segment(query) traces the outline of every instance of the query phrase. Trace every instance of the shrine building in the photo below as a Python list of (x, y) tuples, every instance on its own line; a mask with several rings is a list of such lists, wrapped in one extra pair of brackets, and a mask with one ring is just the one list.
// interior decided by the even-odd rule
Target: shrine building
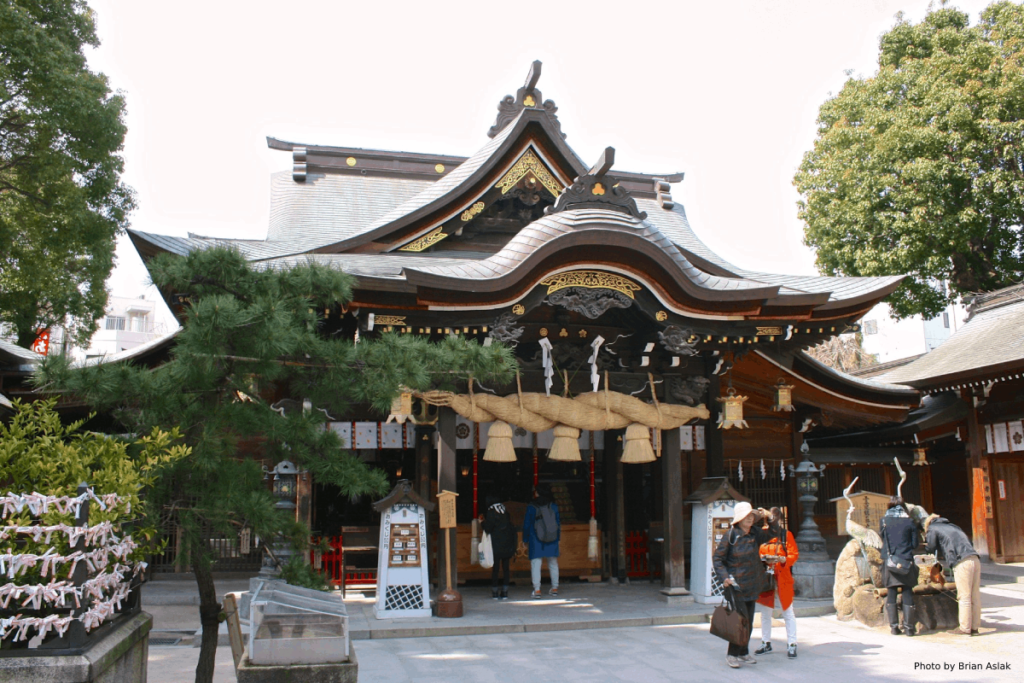
[[(549, 394), (557, 397), (614, 391), (657, 407), (688, 406), (696, 417), (675, 429), (655, 430), (651, 462), (623, 463), (624, 429), (581, 430), (579, 461), (550, 460), (554, 429), (531, 432), (512, 422), (515, 462), (484, 461), (490, 424), (472, 421), (448, 407), (414, 406), (414, 419), (400, 426), (360, 405), (331, 424), (363, 459), (387, 471), (392, 481), (411, 479), (419, 495), (432, 501), (439, 489), (458, 492), (458, 528), (452, 536), (458, 582), (490, 575), (470, 562), (470, 520), (482, 511), (487, 495), (505, 499), (519, 524), (535, 483), (551, 483), (562, 517), (561, 574), (592, 579), (660, 578), (668, 591), (683, 589), (689, 552), (690, 512), (683, 500), (707, 477), (728, 477), (733, 487), (759, 505), (786, 507), (795, 532), (799, 515), (794, 478), (787, 469), (798, 462), (804, 437), (901, 424), (921, 401), (917, 389), (847, 376), (815, 361), (803, 351), (845, 331), (900, 285), (901, 277), (832, 277), (774, 274), (729, 263), (706, 247), (671, 194), (684, 175), (617, 170), (614, 149), (574, 151), (558, 119), (556, 106), (537, 89), (542, 65), (535, 61), (522, 88), (501, 100), (493, 126), (481, 125), (481, 149), (469, 157), (376, 150), (267, 139), (270, 148), (291, 156), (291, 170), (272, 174), (270, 228), (243, 240), (192, 235), (182, 238), (129, 230), (131, 240), (145, 262), (157, 255), (230, 245), (258, 268), (283, 268), (312, 259), (355, 276), (354, 300), (328, 311), (327, 332), (367, 338), (389, 331), (441, 340), (449, 334), (514, 346), (521, 385), (473, 387), (477, 395)], [(315, 533), (340, 538), (348, 548), (373, 548), (380, 519), (368, 500), (351, 501), (326, 486), (314, 485), (307, 519)], [(372, 578), (377, 554), (355, 550), (344, 563), (349, 580)], [(853, 454), (843, 467), (878, 466)], [(827, 502), (819, 502), (822, 523), (836, 515)], [(587, 551), (592, 532), (599, 537), (597, 558)], [(512, 571), (529, 573), (526, 558), (516, 558)], [(914, 455), (908, 448), (900, 457), (909, 465)]]

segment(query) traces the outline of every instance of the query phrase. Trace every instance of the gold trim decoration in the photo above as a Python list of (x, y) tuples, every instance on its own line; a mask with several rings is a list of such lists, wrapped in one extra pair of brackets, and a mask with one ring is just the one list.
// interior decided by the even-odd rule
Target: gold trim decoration
[(346, 164), (350, 167), (354, 167), (356, 165), (357, 161), (355, 157), (348, 157), (346, 160)]
[(461, 222), (468, 222), (485, 210), (486, 205), (482, 200), (474, 204), (468, 209), (461, 214)]
[(571, 287), (581, 287), (591, 289), (610, 289), (626, 295), (631, 299), (635, 298), (633, 292), (641, 290), (640, 286), (626, 278), (615, 274), (598, 271), (584, 270), (566, 272), (551, 276), (541, 281), (540, 284), (548, 286), (547, 294)]
[(667, 311), (661, 310), (656, 313), (655, 317), (657, 321), (662, 322), (668, 320), (668, 316)]
[(448, 236), (442, 231), (443, 227), (439, 227), (421, 237), (400, 248), (399, 251), (414, 252), (421, 252), (439, 242)]
[(540, 336), (543, 337), (547, 337), (549, 332), (547, 328), (541, 328), (539, 331)]
[(502, 195), (507, 194), (527, 173), (532, 173), (551, 194), (557, 198), (563, 190), (562, 186), (535, 153), (530, 148), (519, 159), (507, 173), (498, 181), (497, 185), (502, 191)]
[(537, 104), (535, 99), (532, 95), (528, 95), (523, 99), (524, 106), (529, 107), (533, 107)]
[(374, 326), (405, 326), (405, 316), (383, 315), (374, 315)]
[(605, 195), (605, 189), (601, 183), (598, 182), (593, 185), (592, 190), (592, 194), (597, 195)]
[(439, 174), (443, 173), (445, 170), (445, 165), (439, 163), (435, 165), (435, 171)]
[(782, 331), (781, 327), (777, 327), (771, 326), (767, 327), (757, 326), (757, 336), (770, 336), (781, 335)]
[(513, 315), (522, 316), (525, 312), (525, 307), (521, 304), (515, 304), (512, 308)]

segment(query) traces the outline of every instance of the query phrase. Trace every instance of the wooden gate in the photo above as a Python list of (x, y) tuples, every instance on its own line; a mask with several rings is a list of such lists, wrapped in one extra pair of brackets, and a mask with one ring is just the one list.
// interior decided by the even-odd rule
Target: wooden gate
[(1016, 459), (1004, 459), (1000, 457), (993, 457), (990, 461), (992, 465), (990, 484), (991, 495), (994, 505), (999, 537), (999, 559), (1004, 562), (1017, 562), (1024, 561), (1024, 535), (1021, 530), (1024, 526), (1024, 461)]

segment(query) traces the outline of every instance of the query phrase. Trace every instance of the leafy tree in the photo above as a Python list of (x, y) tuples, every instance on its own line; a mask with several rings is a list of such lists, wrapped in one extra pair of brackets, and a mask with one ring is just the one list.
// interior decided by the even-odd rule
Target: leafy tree
[[(110, 411), (132, 432), (178, 425), (191, 452), (158, 486), (154, 497), (177, 509), (186, 535), (181, 559), (193, 568), (199, 587), (203, 641), (196, 681), (212, 680), (219, 612), (211, 569), (213, 559), (199, 532), (204, 528), (234, 534), (245, 526), (264, 539), (283, 532), (306, 544), (309, 532), (278, 512), (263, 480), (260, 461), (242, 456), (242, 446), (257, 444), (260, 455), (271, 461), (291, 460), (312, 472), (316, 482), (337, 484), (344, 495), (383, 494), (388, 484), (384, 472), (369, 467), (345, 450), (334, 432), (324, 428), (325, 412), (342, 416), (351, 402), (370, 404), (385, 413), (401, 386), (417, 389), (448, 387), (470, 374), (482, 380), (509, 381), (515, 365), (510, 349), (498, 344), (487, 347), (454, 335), (437, 344), (411, 335), (384, 334), (380, 339), (359, 341), (323, 333), (321, 312), (350, 300), (352, 277), (311, 261), (287, 270), (253, 270), (234, 250), (214, 249), (182, 257), (163, 255), (149, 265), (154, 282), (164, 290), (188, 296), (189, 303), (169, 361), (151, 370), (124, 362), (73, 368), (63, 356), (47, 357), (36, 377), (37, 384), (73, 392), (99, 410)], [(280, 414), (271, 407), (281, 395), (308, 401), (310, 408)]]
[(972, 28), (967, 14), (942, 4), (916, 25), (901, 19), (880, 39), (879, 72), (870, 78), (849, 78), (839, 94), (821, 105), (815, 146), (806, 154), (793, 182), (802, 195), (798, 214), (806, 222), (805, 243), (815, 249), (821, 272), (855, 276), (910, 274), (890, 301), (895, 315), (903, 317), (919, 313), (931, 318), (962, 293), (996, 290), (1024, 278), (1024, 5), (1004, 1), (991, 4)]
[[(94, 526), (103, 522), (112, 522), (120, 535), (123, 524), (132, 524), (130, 534), (139, 547), (133, 554), (136, 561), (144, 560), (146, 550), (156, 550), (156, 531), (146, 494), (162, 471), (188, 455), (188, 449), (177, 441), (180, 435), (175, 431), (166, 432), (154, 427), (146, 437), (130, 440), (83, 431), (83, 420), (64, 426), (54, 408), (56, 399), (31, 403), (14, 402), (14, 414), (8, 421), (0, 422), (0, 480), (3, 492), (28, 493), (38, 492), (51, 496), (74, 496), (79, 483), (87, 483), (99, 495), (115, 493), (128, 499), (130, 509), (119, 504), (105, 509), (93, 504), (89, 513), (89, 525)], [(39, 538), (10, 534), (0, 535), (0, 554), (27, 553), (42, 555), (51, 549), (64, 556), (74, 551), (67, 536), (58, 533)], [(2, 523), (9, 527), (40, 525), (74, 524), (74, 513), (52, 506), (37, 516), (26, 506), (21, 512), (12, 512)], [(48, 576), (41, 565), (25, 569), (14, 581), (20, 585), (40, 585), (69, 579), (72, 567), (68, 564), (55, 567)], [(16, 600), (0, 608), (0, 619), (24, 613), (24, 606)], [(42, 610), (32, 614), (39, 617), (54, 613), (45, 602)], [(5, 648), (13, 646), (9, 638), (3, 644)]]
[(134, 205), (132, 191), (119, 180), (123, 165), (120, 154), (125, 134), (123, 98), (109, 89), (106, 77), (88, 70), (83, 48), (98, 45), (93, 15), (84, 0), (8, 0), (0, 4), (0, 319), (14, 325), (20, 346), (30, 346), (38, 329), (66, 323), (78, 343), (88, 341), (107, 302), (104, 284), (113, 266), (116, 234), (127, 226), (127, 217)]

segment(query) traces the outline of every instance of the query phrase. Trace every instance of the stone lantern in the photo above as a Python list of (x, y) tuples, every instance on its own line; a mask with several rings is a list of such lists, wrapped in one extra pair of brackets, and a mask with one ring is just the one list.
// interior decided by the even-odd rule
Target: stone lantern
[(796, 539), (800, 556), (792, 569), (795, 595), (803, 599), (831, 599), (835, 572), (834, 563), (828, 556), (825, 550), (825, 542), (813, 518), (815, 505), (819, 488), (819, 479), (822, 471), (810, 460), (808, 447), (805, 442), (800, 448), (803, 460), (796, 468), (790, 467), (790, 473), (796, 478), (797, 490), (802, 510), (803, 518)]
[[(275, 507), (278, 511), (294, 510), (298, 507), (295, 501), (297, 488), (298, 469), (294, 463), (284, 459), (271, 470), (264, 469), (266, 476), (272, 476), (272, 493), (277, 499)], [(260, 577), (265, 579), (276, 578), (280, 572), (280, 567), (286, 564), (294, 553), (290, 544), (283, 537), (277, 537), (270, 543), (274, 558), (270, 557), (269, 553), (264, 556), (263, 563), (259, 573)]]

